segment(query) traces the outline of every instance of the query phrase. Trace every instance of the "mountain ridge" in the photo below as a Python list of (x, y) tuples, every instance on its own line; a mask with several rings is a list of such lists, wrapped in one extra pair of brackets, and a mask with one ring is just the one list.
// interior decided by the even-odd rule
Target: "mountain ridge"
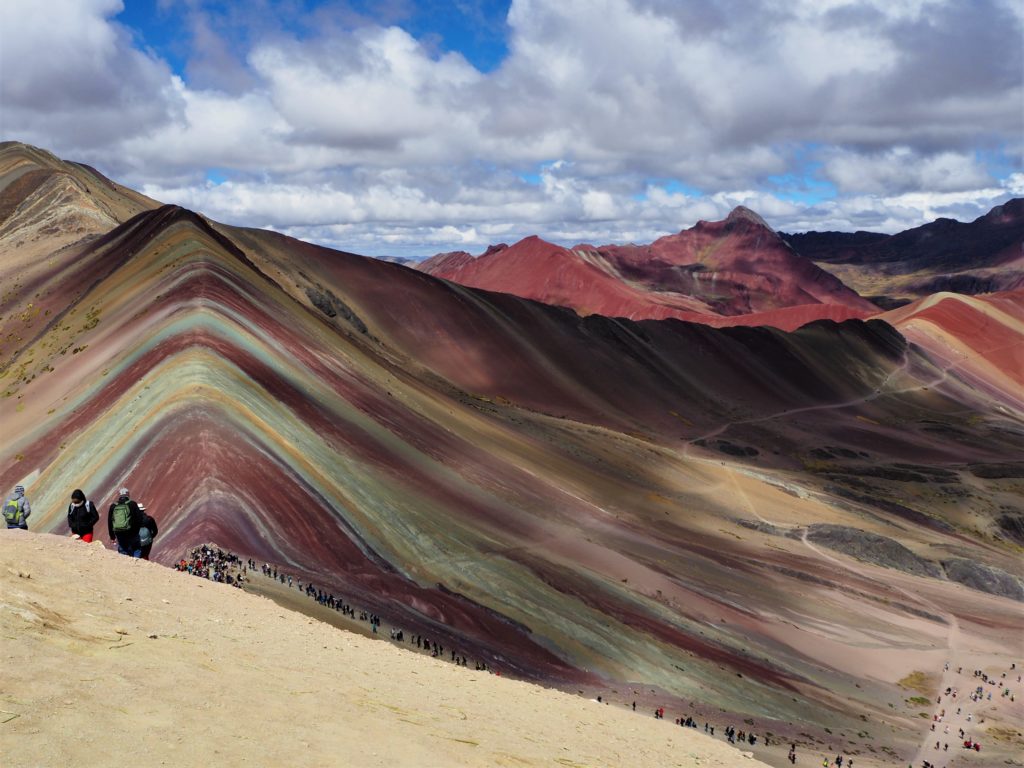
[(1024, 289), (1024, 198), (1013, 198), (968, 223), (944, 218), (892, 235), (871, 235), (864, 233), (809, 232), (782, 235), (796, 249), (862, 293), (879, 297), (880, 302), (890, 308), (937, 292), (946, 291), (971, 295)]
[[(418, 269), (473, 287), (496, 290), (570, 308), (584, 315), (593, 313), (641, 319), (677, 318), (716, 326), (765, 323), (790, 331), (797, 327), (790, 318), (836, 317), (838, 310), (823, 306), (847, 307), (842, 316), (864, 318), (938, 290), (977, 294), (1024, 288), (1024, 199), (1013, 199), (968, 224), (944, 219), (891, 236), (865, 232), (788, 234), (774, 231), (759, 214), (739, 205), (722, 222), (700, 221), (691, 228), (664, 236), (647, 245), (578, 245), (564, 249), (546, 242), (548, 260), (536, 253), (531, 261), (499, 266), (502, 261), (544, 242), (534, 234), (510, 246), (499, 243), (475, 258), (464, 251), (436, 255), (417, 264)], [(577, 256), (575, 278), (565, 278), (565, 262)], [(952, 242), (941, 245), (942, 232), (954, 234)], [(964, 255), (956, 255), (962, 243), (973, 243)]]
[[(441, 254), (418, 264), (420, 270), (473, 287), (495, 290), (571, 308), (583, 315), (598, 314), (636, 319), (664, 319), (669, 317), (719, 326), (761, 322), (792, 330), (796, 328), (786, 319), (799, 316), (808, 320), (838, 316), (828, 305), (845, 307), (842, 317), (867, 317), (878, 309), (843, 286), (840, 281), (799, 256), (752, 210), (739, 206), (723, 222), (698, 222), (693, 228), (660, 238), (648, 246), (592, 246), (581, 244), (565, 249), (532, 235), (510, 246), (493, 246), (476, 258), (464, 252)], [(758, 315), (746, 321), (737, 318)]]

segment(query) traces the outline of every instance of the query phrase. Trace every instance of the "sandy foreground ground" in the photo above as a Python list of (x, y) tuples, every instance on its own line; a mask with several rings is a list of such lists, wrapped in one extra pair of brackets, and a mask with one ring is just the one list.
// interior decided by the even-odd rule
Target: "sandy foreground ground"
[(224, 765), (301, 766), (761, 766), (765, 763), (699, 732), (564, 693), (428, 659), (285, 610), (272, 601), (149, 563), (122, 557), (104, 547), (50, 535), (0, 530), (0, 621), (4, 666), (0, 681), (0, 766)]

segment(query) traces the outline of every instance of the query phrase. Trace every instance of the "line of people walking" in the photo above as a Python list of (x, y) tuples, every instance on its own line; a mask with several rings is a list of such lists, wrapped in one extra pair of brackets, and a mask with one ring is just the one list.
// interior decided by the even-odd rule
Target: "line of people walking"
[[(158, 531), (157, 522), (147, 511), (145, 506), (130, 498), (129, 489), (122, 487), (119, 492), (118, 499), (110, 505), (108, 512), (108, 532), (111, 543), (116, 543), (120, 554), (148, 560)], [(72, 536), (88, 543), (94, 541), (95, 527), (99, 522), (100, 515), (94, 503), (87, 498), (81, 489), (74, 489), (67, 512), (67, 522)], [(27, 520), (31, 514), (31, 506), (25, 494), (25, 487), (17, 484), (4, 503), (3, 511), (4, 521), (8, 529), (28, 530)]]

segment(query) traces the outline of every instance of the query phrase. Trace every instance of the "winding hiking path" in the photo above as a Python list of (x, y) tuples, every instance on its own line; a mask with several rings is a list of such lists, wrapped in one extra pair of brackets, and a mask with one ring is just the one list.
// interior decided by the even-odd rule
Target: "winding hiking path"
[[(955, 614), (917, 592), (906, 589), (890, 581), (881, 584), (876, 574), (870, 569), (826, 552), (809, 541), (807, 529), (768, 519), (760, 515), (735, 477), (735, 470), (727, 467), (737, 494), (744, 502), (749, 512), (763, 522), (785, 530), (800, 530), (800, 540), (815, 556), (842, 569), (897, 592), (907, 598), (911, 603), (924, 607), (932, 613), (943, 617), (948, 628), (946, 635), (945, 666), (939, 690), (944, 691), (946, 687), (957, 687), (952, 670), (956, 665), (960, 648), (961, 631), (959, 621)], [(916, 765), (933, 753), (932, 732), (926, 729), (923, 734), (919, 745), (911, 764)], [(954, 723), (952, 714), (946, 721), (957, 728), (966, 723), (963, 716), (957, 717)]]
[[(871, 401), (882, 395), (884, 387), (895, 375), (906, 371), (909, 365), (909, 358), (905, 351), (902, 362), (891, 370), (881, 382), (869, 393), (861, 397), (835, 403), (826, 403), (809, 406), (804, 406), (788, 409), (763, 416), (726, 422), (715, 429), (692, 439), (688, 440), (683, 452), (684, 457), (691, 458), (688, 453), (690, 446), (701, 440), (706, 440), (716, 437), (732, 427), (749, 424), (761, 423), (791, 416), (796, 414), (824, 410), (844, 409)], [(910, 391), (921, 387), (913, 387), (906, 390), (894, 390), (884, 394), (896, 394), (906, 391)], [(942, 376), (936, 382), (943, 380), (946, 376)]]
[[(716, 437), (732, 427), (769, 421), (800, 413), (844, 409), (870, 402), (884, 395), (894, 395), (931, 388), (948, 379), (951, 370), (968, 361), (965, 355), (961, 363), (953, 363), (942, 368), (940, 374), (925, 382), (899, 389), (887, 390), (886, 386), (894, 377), (907, 371), (910, 363), (909, 355), (905, 352), (901, 363), (890, 371), (879, 384), (864, 396), (840, 402), (820, 404), (789, 409), (764, 416), (724, 423), (715, 429), (688, 441), (683, 450), (683, 456), (688, 459), (722, 464), (717, 459), (690, 456), (691, 445)], [(737, 479), (738, 469), (723, 463), (738, 498), (742, 500), (749, 513), (762, 522), (786, 530), (800, 530), (800, 540), (817, 558), (880, 585), (877, 575), (869, 568), (825, 552), (808, 540), (808, 529), (798, 526), (767, 519), (759, 513)], [(945, 666), (939, 690), (944, 691), (946, 687), (955, 687), (953, 670), (960, 647), (961, 633), (959, 621), (956, 615), (918, 593), (889, 582), (885, 582), (882, 586), (902, 594), (913, 604), (919, 605), (936, 615), (942, 616), (948, 629), (946, 633)], [(925, 730), (910, 765), (918, 765), (934, 752), (930, 730)], [(962, 715), (955, 724), (950, 723), (951, 727), (960, 727)]]

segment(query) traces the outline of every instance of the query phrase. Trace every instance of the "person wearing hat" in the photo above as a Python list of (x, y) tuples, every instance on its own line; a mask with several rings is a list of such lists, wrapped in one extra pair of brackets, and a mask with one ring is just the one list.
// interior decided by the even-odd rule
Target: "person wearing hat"
[(68, 509), (68, 524), (71, 532), (83, 541), (88, 543), (93, 541), (94, 526), (99, 520), (99, 514), (94, 504), (86, 499), (82, 490), (76, 488), (71, 495), (71, 502)]
[(155, 538), (158, 532), (157, 524), (154, 518), (148, 514), (145, 505), (140, 503), (138, 506), (142, 516), (142, 525), (140, 529), (141, 558), (149, 561), (149, 556), (152, 549)]
[(19, 528), (17, 529), (27, 530), (27, 519), (31, 513), (31, 508), (28, 500), (25, 496), (25, 488), (20, 484), (15, 486), (11, 496), (8, 497), (4, 505), (3, 512), (4, 520), (8, 529)]
[(108, 531), (111, 542), (116, 542), (119, 553), (140, 559), (142, 553), (139, 535), (139, 530), (142, 525), (142, 514), (136, 502), (130, 498), (130, 494), (128, 488), (120, 488), (118, 500), (110, 505), (108, 513)]

